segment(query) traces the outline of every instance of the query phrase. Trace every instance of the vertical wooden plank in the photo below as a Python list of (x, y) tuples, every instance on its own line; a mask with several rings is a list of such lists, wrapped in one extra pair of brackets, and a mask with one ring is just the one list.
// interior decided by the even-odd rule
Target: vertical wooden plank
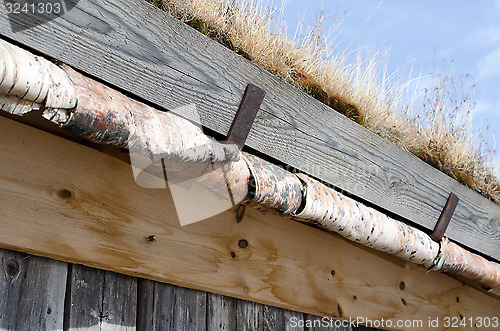
[(207, 314), (207, 292), (180, 287), (176, 287), (175, 290), (174, 323), (174, 330), (184, 330), (188, 331), (195, 330), (206, 330)]
[(208, 293), (208, 304), (207, 330), (240, 330), (297, 331), (303, 331), (304, 328), (289, 323), (292, 316), (297, 320), (303, 320), (305, 314), (275, 307), (237, 299), (220, 295)]
[(102, 301), (104, 282), (104, 271), (90, 268), (79, 265), (72, 265), (72, 277), (70, 280), (69, 292), (70, 302), (66, 304), (70, 305), (69, 316), (65, 317), (69, 320), (69, 329), (84, 328), (88, 330), (100, 330), (100, 324), (102, 308)]
[(137, 295), (137, 278), (106, 271), (104, 274), (105, 276), (105, 282), (103, 298), (102, 330), (136, 330)]
[(73, 265), (70, 292), (70, 302), (66, 303), (70, 305), (69, 314), (69, 329), (87, 328), (87, 330), (135, 330), (136, 326), (137, 284), (136, 278), (101, 270), (86, 267), (79, 265)]
[(207, 331), (217, 331), (221, 330), (228, 331), (236, 331), (236, 323), (237, 299), (217, 294), (212, 293), (208, 293), (207, 321)]
[(143, 279), (138, 279), (138, 300), (137, 323), (137, 331), (161, 331), (174, 330), (174, 325), (175, 287), (170, 285)]
[(273, 306), (263, 305), (262, 313), (263, 315), (263, 330), (268, 331), (276, 331), (285, 329), (285, 321), (284, 310)]
[(67, 267), (66, 263), (7, 250), (0, 250), (0, 330), (26, 330), (63, 329), (64, 302)]
[(138, 279), (137, 292), (138, 296), (137, 301), (137, 319), (136, 323), (137, 331), (142, 331), (160, 329), (156, 327), (155, 323), (158, 319), (155, 313), (154, 300), (153, 302), (155, 287), (155, 282), (140, 278)]
[(289, 310), (284, 310), (285, 330), (286, 331), (304, 331), (304, 327), (299, 325), (298, 325), (297, 321), (302, 320), (304, 320), (304, 315), (303, 313)]
[(207, 329), (207, 292), (189, 289), (172, 285), (145, 280), (140, 280), (138, 289), (139, 297), (138, 303), (137, 328), (140, 331), (165, 331), (174, 330), (178, 331), (203, 330)]
[(263, 309), (262, 305), (257, 303), (244, 300), (238, 300), (237, 303), (237, 315), (236, 313), (237, 329), (239, 331), (244, 331), (263, 330)]

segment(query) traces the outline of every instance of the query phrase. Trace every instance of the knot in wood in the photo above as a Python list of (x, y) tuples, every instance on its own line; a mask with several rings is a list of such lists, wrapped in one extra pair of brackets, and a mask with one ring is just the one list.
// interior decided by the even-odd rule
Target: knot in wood
[(17, 260), (13, 258), (6, 260), (6, 262), (4, 271), (7, 281), (13, 281), (20, 273), (20, 266)]
[(71, 191), (67, 190), (68, 189), (63, 189), (58, 192), (59, 197), (63, 198), (64, 199), (68, 199), (72, 197), (72, 195)]

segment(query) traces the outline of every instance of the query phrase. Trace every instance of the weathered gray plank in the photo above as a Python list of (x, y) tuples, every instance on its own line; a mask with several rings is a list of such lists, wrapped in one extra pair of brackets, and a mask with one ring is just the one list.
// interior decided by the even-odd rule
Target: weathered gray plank
[[(208, 293), (208, 303), (207, 330), (244, 330), (291, 331), (302, 331), (305, 329), (297, 325), (295, 321), (304, 320), (304, 314), (302, 313), (242, 300), (216, 294)], [(289, 322), (294, 318), (293, 323)]]
[(254, 303), (216, 294), (208, 293), (208, 300), (207, 330), (229, 330), (227, 331), (246, 329), (250, 330), (287, 331), (302, 331), (305, 329), (299, 326), (296, 322), (305, 318), (303, 313), (287, 310), (271, 306)]
[(263, 310), (263, 305), (257, 303), (244, 300), (238, 300), (237, 303), (236, 317), (237, 327), (236, 327), (238, 331), (245, 331), (262, 330), (264, 329)]
[(188, 331), (193, 330), (202, 330), (206, 329), (207, 303), (207, 292), (180, 287), (175, 288), (174, 318), (174, 330), (178, 330), (180, 331), (184, 330)]
[(263, 305), (262, 309), (263, 319), (263, 330), (268, 331), (285, 330), (285, 326), (286, 324), (284, 310), (273, 306)]
[(137, 278), (105, 271), (105, 283), (103, 297), (103, 318), (102, 323), (103, 325), (102, 330), (136, 330), (137, 289)]
[(305, 330), (305, 328), (297, 323), (297, 321), (305, 319), (304, 318), (304, 314), (303, 313), (289, 310), (284, 310), (285, 328), (286, 331), (301, 331)]
[(67, 267), (66, 263), (7, 250), (0, 249), (0, 330), (62, 330), (63, 326), (65, 288), (67, 273)]
[[(236, 304), (237, 304), (236, 314), (237, 324), (236, 330), (254, 330), (277, 331), (285, 330), (288, 331), (301, 331), (305, 329), (301, 323), (304, 319), (306, 315), (302, 313), (283, 309), (272, 306), (260, 304), (243, 300), (237, 300)], [(309, 316), (320, 319), (320, 317), (309, 315)]]
[(137, 331), (159, 331), (174, 330), (174, 317), (175, 295), (175, 287), (170, 285), (160, 283), (148, 280), (140, 279), (138, 281), (138, 290), (139, 296), (137, 318), (138, 316), (137, 327)]
[(237, 299), (212, 293), (208, 293), (207, 321), (207, 331), (218, 331), (222, 330), (229, 331), (233, 331), (237, 330), (236, 323)]
[(207, 292), (199, 291), (167, 284), (144, 280), (139, 280), (139, 295), (140, 293), (137, 330), (141, 331), (148, 330), (154, 331), (161, 330), (169, 331), (176, 330), (180, 331), (185, 330), (205, 330), (207, 326)]
[[(377, 205), (432, 230), (450, 192), (455, 192), (461, 200), (447, 233), (450, 238), (500, 260), (500, 207), (487, 200), (414, 157), (351, 121), (215, 42), (140, 0), (117, 0), (110, 2), (99, 0), (81, 0), (76, 7), (63, 16), (44, 24), (15, 33), (11, 31), (4, 7), (0, 4), (0, 34), (6, 36), (128, 91), (165, 109), (169, 109), (195, 102), (204, 125), (223, 134), (227, 133), (246, 84), (251, 82), (265, 89), (267, 94), (247, 142), (249, 146)], [(15, 16), (17, 24), (31, 27), (34, 17), (22, 13)]]
[(136, 330), (137, 286), (137, 279), (132, 277), (78, 265), (72, 265), (71, 283), (69, 287), (70, 293), (70, 302), (66, 302), (71, 306), (67, 311), (70, 315), (66, 317), (68, 323), (67, 327), (70, 329), (88, 328), (85, 330)]
[(69, 322), (69, 329), (84, 328), (91, 330), (99, 330), (103, 313), (102, 312), (102, 306), (104, 282), (104, 275), (105, 271), (93, 269), (78, 265), (72, 265), (71, 269), (70, 297), (70, 302), (69, 316), (66, 317)]

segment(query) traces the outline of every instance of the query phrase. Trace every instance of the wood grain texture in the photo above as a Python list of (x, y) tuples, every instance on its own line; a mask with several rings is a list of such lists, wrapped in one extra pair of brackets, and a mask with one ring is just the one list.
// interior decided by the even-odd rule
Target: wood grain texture
[(65, 263), (22, 253), (4, 250), (0, 250), (0, 330), (63, 330), (65, 283), (67, 272), (67, 264)]
[(259, 330), (263, 330), (264, 328), (263, 306), (255, 302), (243, 300), (239, 300), (237, 304), (236, 318), (237, 324), (237, 330), (246, 331)]
[(138, 308), (137, 317), (138, 315), (137, 328), (138, 331), (163, 331), (174, 330), (175, 306), (175, 291), (177, 287), (167, 284), (163, 284), (149, 280), (139, 279), (138, 294), (139, 292)]
[[(175, 294), (175, 299), (173, 303), (174, 307), (174, 330), (184, 331), (197, 330), (202, 330), (206, 328), (207, 298), (208, 293), (202, 291), (181, 287), (176, 289)], [(173, 286), (169, 285), (165, 284), (165, 286)]]
[(70, 293), (70, 303), (69, 316), (65, 317), (69, 320), (69, 329), (103, 330), (116, 331), (136, 330), (137, 288), (137, 279), (132, 277), (97, 269), (90, 268), (80, 265), (71, 265), (71, 283), (69, 287)]
[(276, 307), (266, 305), (262, 307), (263, 323), (263, 330), (267, 331), (278, 330), (285, 330), (285, 326), (286, 324), (284, 310)]
[[(0, 329), (5, 330), (54, 330), (58, 329), (73, 330), (136, 330), (166, 331), (176, 330), (217, 330), (236, 331), (238, 322), (236, 313), (238, 303), (246, 310), (249, 317), (258, 315), (262, 318), (256, 323), (262, 326), (261, 330), (277, 331), (288, 330), (305, 330), (301, 328), (290, 328), (285, 325), (292, 316), (303, 320), (304, 314), (275, 307), (258, 304), (249, 304), (245, 301), (221, 295), (193, 290), (143, 279), (137, 279), (107, 271), (62, 262), (18, 252), (0, 249), (0, 261), (5, 278), (0, 278)], [(65, 303), (70, 306), (65, 317), (70, 323), (63, 328), (64, 287), (69, 279), (70, 300)], [(139, 300), (132, 299), (137, 287)], [(134, 320), (135, 316), (141, 317), (144, 321)], [(67, 277), (67, 267), (70, 271), (70, 278)], [(240, 320), (239, 324), (247, 324)], [(187, 315), (191, 321), (186, 321)], [(205, 305), (203, 299), (207, 300)]]
[[(361, 314), (369, 318), (427, 318), (431, 316), (493, 316), (500, 311), (500, 301), (445, 275), (401, 266), (388, 257), (376, 254), (336, 236), (278, 216), (264, 215), (248, 207), (242, 222), (236, 223), (234, 210), (230, 210), (210, 219), (182, 227), (178, 223), (174, 206), (167, 190), (141, 188), (135, 184), (132, 172), (128, 164), (103, 153), (16, 122), (0, 117), (0, 130), (3, 134), (0, 146), (0, 247), (14, 249), (127, 274), (318, 315), (344, 318)], [(242, 238), (248, 241), (248, 246), (242, 249), (237, 245)], [(156, 239), (153, 243), (147, 239), (152, 233)], [(401, 281), (406, 286), (401, 290)]]
[[(500, 207), (381, 138), (358, 125), (210, 39), (141, 0), (118, 0), (111, 2), (100, 0), (81, 0), (76, 7), (63, 16), (46, 23), (16, 33), (12, 33), (3, 2), (0, 6), (0, 34), (24, 44), (168, 110), (191, 103), (195, 103), (204, 125), (222, 134), (227, 133), (247, 83), (251, 82), (266, 90), (267, 94), (247, 141), (247, 145), (374, 204), (432, 230), (450, 192), (458, 194), (460, 202), (446, 234), (454, 240), (494, 258), (500, 260)], [(15, 16), (17, 25), (32, 26), (37, 19), (23, 13)]]
[(207, 321), (208, 308), (207, 305), (207, 299), (210, 294), (202, 291), (144, 280), (140, 280), (141, 284), (140, 289), (143, 303), (138, 307), (138, 315), (140, 319), (137, 330), (159, 330), (184, 330), (188, 331), (192, 330), (219, 329), (215, 324), (222, 323), (218, 320), (213, 320)]
[(210, 331), (237, 331), (237, 321), (236, 319), (237, 305), (238, 300), (237, 299), (213, 293), (208, 293), (207, 320), (207, 330)]
[(303, 331), (306, 329), (305, 328), (299, 325), (292, 324), (293, 319), (294, 320), (302, 320), (305, 318), (305, 314), (299, 312), (288, 310), (284, 310), (285, 330), (288, 331)]

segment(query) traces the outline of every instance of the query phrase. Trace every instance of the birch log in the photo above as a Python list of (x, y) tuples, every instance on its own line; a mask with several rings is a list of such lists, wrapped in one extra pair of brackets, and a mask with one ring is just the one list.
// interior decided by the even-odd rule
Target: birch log
[(221, 144), (203, 134), (201, 128), (182, 118), (170, 113), (160, 111), (132, 99), (67, 67), (62, 68), (0, 40), (0, 105), (4, 110), (20, 115), (40, 106), (44, 108), (44, 117), (65, 129), (95, 142), (129, 148), (147, 157), (161, 161), (161, 170), (168, 168), (182, 175), (194, 176), (207, 187), (229, 192), (231, 196), (241, 199), (246, 196), (249, 202), (262, 210), (288, 215), (297, 220), (314, 223), (328, 230), (336, 232), (350, 240), (424, 266), (432, 270), (457, 274), (476, 281), (496, 292), (500, 289), (500, 266), (468, 251), (444, 239), (439, 243), (435, 243), (424, 233), (345, 196), (305, 175), (296, 175), (257, 157), (245, 154), (243, 158), (235, 145)]
[(53, 117), (52, 121), (56, 122), (63, 128), (96, 142), (127, 148), (142, 153), (155, 159), (164, 159), (182, 162), (215, 162), (238, 161), (240, 154), (236, 145), (222, 144), (205, 135), (200, 127), (170, 112), (159, 111), (142, 103), (136, 101), (104, 85), (84, 76), (66, 66), (64, 68), (67, 75), (77, 88), (78, 106), (71, 111), (71, 116), (60, 118)]
[(346, 238), (377, 250), (385, 252), (409, 261), (423, 265), (428, 268), (434, 266), (433, 262), (439, 251), (439, 244), (431, 240), (429, 236), (421, 231), (411, 227), (371, 208), (363, 205), (352, 199), (341, 194), (313, 179), (305, 175), (299, 174), (299, 178), (303, 181), (305, 188), (305, 203), (303, 209), (294, 215), (296, 219), (316, 221), (321, 227), (340, 234)]
[[(39, 109), (41, 104), (48, 108), (73, 108), (76, 104), (76, 98), (74, 86), (71, 81), (61, 68), (43, 58), (34, 55), (16, 46), (10, 44), (0, 39), (0, 95), (3, 95), (2, 100), (2, 109), (15, 114), (21, 115), (34, 109)], [(17, 106), (8, 108), (5, 104), (6, 99)]]
[(460, 275), (468, 279), (476, 281), (484, 286), (496, 295), (500, 295), (500, 265), (496, 263), (487, 260), (476, 254), (470, 252), (451, 242), (445, 237), (441, 242), (441, 251), (436, 259), (435, 266), (431, 269), (434, 271), (447, 272)]

